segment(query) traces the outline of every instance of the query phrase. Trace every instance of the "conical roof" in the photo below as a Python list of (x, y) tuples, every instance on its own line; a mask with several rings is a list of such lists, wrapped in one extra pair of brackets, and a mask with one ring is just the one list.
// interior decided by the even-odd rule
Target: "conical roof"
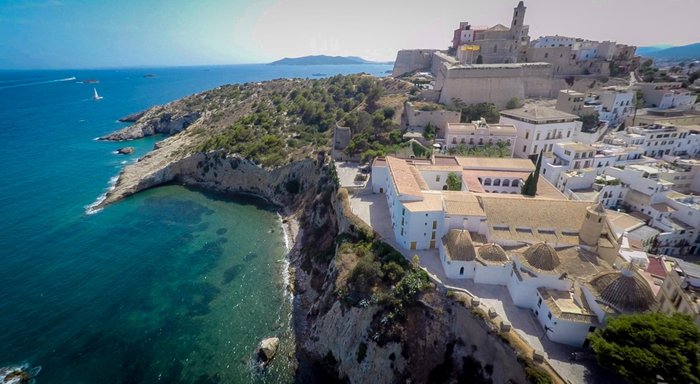
[(589, 285), (601, 300), (612, 306), (617, 310), (623, 312), (643, 312), (649, 310), (652, 306), (655, 300), (654, 295), (648, 283), (637, 273), (630, 269), (622, 271), (614, 271), (604, 272), (595, 276), (591, 280)]
[(478, 250), (478, 257), (486, 262), (495, 263), (503, 263), (509, 261), (509, 258), (501, 246), (497, 244), (493, 243), (488, 243), (481, 246)]
[(451, 229), (442, 239), (443, 244), (448, 257), (454, 261), (474, 261), (476, 254), (470, 234), (467, 230)]
[(553, 247), (543, 242), (532, 244), (523, 254), (523, 255), (528, 263), (533, 267), (545, 271), (552, 271), (560, 264), (560, 260), (556, 251)]

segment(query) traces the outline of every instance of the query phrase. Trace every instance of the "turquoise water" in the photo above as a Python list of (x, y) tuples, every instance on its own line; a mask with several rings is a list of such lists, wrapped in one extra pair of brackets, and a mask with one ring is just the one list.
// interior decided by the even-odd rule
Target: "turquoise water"
[[(290, 300), (283, 281), (286, 249), (278, 217), (270, 207), (250, 198), (214, 195), (174, 185), (149, 190), (113, 205), (96, 214), (86, 215), (86, 207), (98, 199), (124, 164), (144, 155), (159, 138), (148, 138), (127, 143), (102, 143), (92, 139), (124, 126), (115, 119), (147, 107), (227, 83), (253, 81), (282, 77), (309, 77), (314, 73), (383, 73), (390, 66), (279, 67), (254, 65), (229, 67), (70, 71), (0, 72), (0, 262), (0, 366), (25, 362), (42, 368), (37, 383), (107, 383), (182, 382), (197, 383), (238, 382), (289, 382), (293, 380), (291, 332), (289, 328)], [(282, 338), (282, 351), (266, 372), (260, 372), (252, 365), (253, 351), (262, 338), (275, 335)], [(124, 145), (136, 146), (134, 155), (120, 156), (112, 152)], [(54, 81), (73, 77), (98, 79), (100, 84), (80, 84), (72, 80)], [(97, 102), (90, 100), (93, 86), (105, 98)], [(144, 78), (145, 73), (154, 73), (156, 77)]]

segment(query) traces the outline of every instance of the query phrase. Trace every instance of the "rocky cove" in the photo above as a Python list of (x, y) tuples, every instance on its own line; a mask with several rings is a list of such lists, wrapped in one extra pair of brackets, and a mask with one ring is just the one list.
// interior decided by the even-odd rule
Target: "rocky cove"
[[(203, 147), (201, 143), (227, 130), (227, 125), (252, 113), (263, 103), (273, 104), (278, 92), (291, 93), (297, 88), (316, 87), (316, 82), (279, 81), (236, 86), (233, 98), (220, 88), (148, 110), (134, 117), (133, 125), (101, 139), (118, 141), (135, 139), (155, 134), (169, 135), (148, 154), (122, 170), (114, 186), (96, 210), (140, 191), (169, 183), (177, 183), (225, 193), (245, 193), (258, 195), (277, 205), (289, 220), (287, 224), (292, 230), (294, 247), (290, 255), (292, 288), (294, 295), (292, 321), (295, 337), (299, 380), (305, 382), (326, 382), (330, 378), (343, 382), (445, 382), (522, 383), (532, 380), (531, 368), (480, 314), (472, 310), (459, 299), (432, 283), (426, 284), (397, 310), (392, 294), (403, 280), (376, 282), (367, 300), (352, 301), (353, 278), (362, 253), (354, 251), (371, 243), (373, 250), (383, 247), (372, 231), (351, 213), (347, 201), (347, 192), (338, 188), (327, 144), (305, 143), (301, 150), (289, 151), (281, 164), (268, 165), (229, 150)], [(279, 129), (291, 141), (294, 134), (285, 130), (290, 126), (288, 119)], [(372, 80), (385, 89), (396, 89), (395, 84)], [(411, 275), (412, 266), (405, 262), (405, 276)]]

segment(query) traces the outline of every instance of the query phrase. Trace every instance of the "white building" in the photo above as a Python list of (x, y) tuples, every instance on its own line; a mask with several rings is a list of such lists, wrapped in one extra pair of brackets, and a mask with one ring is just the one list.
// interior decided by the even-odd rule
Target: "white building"
[[(601, 175), (606, 166), (622, 166), (649, 161), (642, 158), (643, 151), (640, 147), (634, 146), (625, 147), (606, 144), (587, 144), (568, 142), (555, 144), (552, 153), (545, 156), (543, 160), (541, 172), (543, 176), (563, 192), (563, 185), (562, 173), (567, 173), (571, 171), (581, 171), (571, 173), (566, 177), (573, 177), (587, 172)], [(579, 182), (575, 188), (570, 184), (569, 189), (586, 188), (590, 188), (591, 184), (583, 185)], [(590, 183), (594, 180), (594, 176), (589, 176)]]
[(697, 137), (693, 130), (683, 127), (655, 125), (640, 127), (632, 127), (628, 128), (628, 132), (645, 137), (643, 141), (644, 155), (657, 158), (660, 158), (665, 155), (677, 155), (686, 154), (690, 151), (697, 154), (697, 148), (690, 148), (691, 145), (697, 142)]
[(501, 111), (500, 124), (507, 124), (514, 125), (517, 130), (517, 136), (514, 155), (521, 158), (536, 157), (540, 151), (551, 152), (555, 143), (571, 141), (573, 133), (580, 130), (582, 125), (578, 116), (556, 110), (551, 108), (530, 106), (516, 109)]
[(649, 107), (663, 109), (675, 108), (684, 109), (690, 108), (696, 101), (697, 97), (686, 89), (682, 88), (682, 83), (678, 82), (670, 82), (668, 83), (639, 83), (635, 86), (643, 93), (645, 103), (645, 107)]
[[(532, 163), (525, 159), (498, 159), (435, 157), (429, 161), (406, 160), (389, 157), (375, 161), (372, 172), (373, 190), (386, 195), (396, 242), (405, 249), (435, 249), (447, 277), (457, 279), (472, 279), (477, 283), (506, 285), (515, 305), (532, 310), (550, 340), (581, 347), (590, 332), (601, 326), (609, 315), (645, 311), (651, 308), (654, 296), (645, 280), (633, 268), (622, 272), (613, 270), (612, 264), (620, 261), (620, 244), (604, 208), (588, 202), (566, 200), (564, 196), (546, 188), (533, 197), (486, 191), (486, 175), (511, 173), (516, 176), (529, 174), (523, 170), (532, 170)], [(459, 191), (445, 191), (442, 184), (448, 175), (461, 173), (462, 184)], [(492, 185), (497, 177), (501, 185), (509, 176), (488, 177)], [(616, 289), (620, 285), (624, 287), (623, 292)]]
[(479, 121), (474, 121), (470, 123), (447, 123), (445, 130), (445, 143), (448, 148), (456, 148), (463, 146), (467, 148), (482, 147), (488, 145), (503, 145), (507, 147), (511, 154), (513, 153), (517, 135), (516, 129), (513, 125), (501, 124), (487, 124), (483, 118)]
[(658, 311), (669, 315), (679, 313), (691, 316), (696, 324), (700, 327), (700, 267), (696, 264), (690, 263), (680, 259), (669, 257), (664, 259), (664, 261), (671, 264), (667, 271), (662, 287), (657, 296), (658, 307)]
[(634, 113), (634, 101), (635, 93), (626, 89), (609, 87), (590, 97), (599, 102), (601, 107), (599, 111), (599, 120), (608, 122), (609, 125), (613, 126), (617, 126), (626, 120), (625, 118)]

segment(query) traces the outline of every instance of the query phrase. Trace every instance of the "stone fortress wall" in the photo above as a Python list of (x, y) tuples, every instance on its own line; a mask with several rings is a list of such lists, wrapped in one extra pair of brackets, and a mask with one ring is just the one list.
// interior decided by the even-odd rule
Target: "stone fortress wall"
[(449, 105), (453, 104), (453, 99), (458, 99), (467, 104), (486, 102), (494, 103), (500, 109), (505, 108), (509, 100), (516, 97), (522, 100), (526, 98), (551, 97), (552, 93), (552, 65), (547, 63), (522, 63), (518, 64), (502, 64), (462, 65), (449, 68), (445, 66), (437, 73), (436, 87), (441, 89), (439, 102)]
[(430, 71), (433, 59), (433, 53), (437, 51), (436, 49), (413, 49), (411, 50), (400, 50), (397, 55), (392, 73), (392, 77), (398, 77), (412, 72), (421, 71)]

